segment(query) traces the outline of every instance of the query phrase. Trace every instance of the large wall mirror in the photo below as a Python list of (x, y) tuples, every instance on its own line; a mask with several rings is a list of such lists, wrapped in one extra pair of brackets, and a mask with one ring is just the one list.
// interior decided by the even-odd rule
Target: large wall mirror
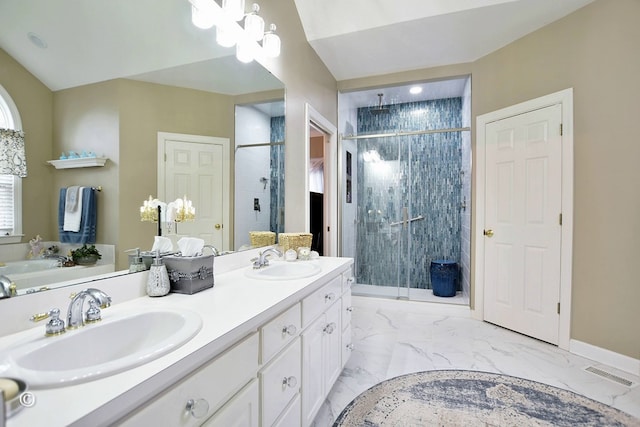
[[(104, 219), (96, 243), (115, 244), (118, 274), (128, 274), (126, 249), (137, 247), (150, 249), (155, 227), (141, 222), (135, 211), (147, 195), (156, 193), (157, 132), (169, 132), (227, 138), (232, 142), (229, 169), (232, 190), (229, 194), (231, 241), (223, 250), (239, 250), (252, 246), (247, 237), (250, 231), (282, 231), (284, 216), (284, 85), (259, 63), (239, 63), (233, 49), (222, 49), (212, 42), (216, 31), (205, 33), (191, 25), (190, 3), (185, 0), (163, 0), (161, 11), (148, 15), (148, 9), (160, 10), (153, 0), (102, 2), (90, 0), (91, 6), (79, 8), (73, 0), (61, 0), (55, 4), (38, 0), (26, 0), (5, 5), (0, 18), (0, 69), (8, 62), (20, 64), (31, 76), (11, 94), (14, 99), (22, 99), (33, 91), (27, 85), (34, 76), (49, 88), (53, 106), (50, 119), (53, 123), (52, 141), (39, 141), (40, 147), (26, 151), (33, 166), (25, 188), (46, 187), (48, 194), (83, 180), (90, 182), (98, 181), (103, 187), (99, 216)], [(53, 173), (44, 161), (71, 148), (93, 149), (111, 159), (103, 169)], [(51, 200), (50, 208), (31, 214), (28, 222), (50, 223), (50, 240), (56, 240), (55, 219), (56, 201)], [(21, 112), (24, 123), (30, 122), (29, 114), (37, 108), (31, 107)], [(250, 193), (240, 194), (250, 184), (254, 184)], [(72, 147), (73, 142), (82, 141), (83, 147)], [(256, 170), (256, 176), (247, 177), (248, 170)], [(129, 222), (129, 228), (124, 228), (118, 222)], [(45, 46), (37, 47), (38, 36)]]

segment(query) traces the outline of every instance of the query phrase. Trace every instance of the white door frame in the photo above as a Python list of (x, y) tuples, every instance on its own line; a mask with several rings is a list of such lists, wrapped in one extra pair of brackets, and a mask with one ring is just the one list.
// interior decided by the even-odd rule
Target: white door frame
[(223, 161), (222, 159), (224, 183), (222, 187), (223, 193), (222, 197), (226, 202), (226, 206), (223, 207), (223, 225), (222, 229), (223, 241), (226, 247), (218, 248), (221, 251), (231, 249), (230, 232), (231, 232), (230, 215), (231, 206), (230, 193), (230, 138), (186, 134), (163, 132), (157, 132), (157, 189), (158, 199), (166, 202), (164, 193), (165, 171), (166, 164), (165, 159), (165, 140), (177, 140), (187, 142), (217, 144), (221, 144), (223, 149)]
[(484, 320), (484, 264), (485, 260), (483, 231), (485, 227), (485, 146), (486, 142), (485, 127), (489, 123), (553, 105), (562, 104), (562, 125), (563, 129), (562, 142), (562, 195), (561, 264), (560, 285), (559, 348), (569, 351), (571, 311), (573, 209), (573, 88), (564, 90), (495, 111), (476, 117), (476, 150), (475, 209), (474, 231), (475, 237), (474, 249), (475, 255), (474, 275), (475, 279), (474, 294), (474, 307), (471, 314), (475, 319)]
[(329, 212), (328, 220), (324, 225), (329, 227), (329, 231), (323, 234), (329, 238), (324, 240), (324, 256), (337, 256), (338, 252), (338, 171), (337, 167), (338, 161), (338, 157), (337, 128), (309, 104), (305, 102), (305, 157), (306, 161), (305, 184), (305, 205), (304, 210), (306, 231), (310, 231), (310, 205), (309, 182), (310, 160), (310, 140), (311, 136), (310, 129), (312, 126), (322, 131), (326, 135), (325, 144), (326, 149), (328, 140), (329, 153), (325, 152), (324, 158), (325, 176), (325, 182), (329, 185), (325, 185), (325, 200), (329, 200), (329, 206), (325, 208), (325, 212)]

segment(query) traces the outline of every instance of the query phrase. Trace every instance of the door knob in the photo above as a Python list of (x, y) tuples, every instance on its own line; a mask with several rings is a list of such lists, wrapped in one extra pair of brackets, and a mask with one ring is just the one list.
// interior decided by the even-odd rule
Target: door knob
[(221, 227), (221, 224), (215, 224), (214, 228), (217, 230), (221, 229), (222, 225)]
[(490, 238), (493, 237), (494, 233), (492, 229), (487, 229), (489, 230), (484, 230), (484, 235)]

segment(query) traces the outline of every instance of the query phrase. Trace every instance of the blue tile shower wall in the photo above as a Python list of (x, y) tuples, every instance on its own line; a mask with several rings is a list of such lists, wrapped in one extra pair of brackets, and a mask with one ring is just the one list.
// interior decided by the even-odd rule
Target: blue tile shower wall
[[(271, 173), (270, 180), (270, 230), (279, 233), (284, 231), (284, 145), (271, 146), (270, 153), (270, 169)], [(283, 142), (285, 139), (285, 116), (271, 117), (271, 129), (270, 142)]]
[[(462, 180), (461, 132), (407, 136), (383, 137), (359, 140), (357, 162), (359, 177), (357, 184), (358, 205), (357, 238), (357, 283), (390, 286), (409, 284), (412, 288), (431, 288), (429, 269), (431, 261), (444, 259), (460, 262), (460, 250), (461, 226), (460, 215)], [(388, 113), (373, 114), (368, 107), (358, 109), (358, 135), (454, 128), (462, 127), (462, 98), (452, 98), (424, 102), (390, 105)], [(402, 220), (404, 206), (410, 219), (421, 215), (426, 219), (412, 222), (406, 227), (392, 224)], [(363, 153), (376, 150), (383, 161), (376, 163), (363, 161)]]

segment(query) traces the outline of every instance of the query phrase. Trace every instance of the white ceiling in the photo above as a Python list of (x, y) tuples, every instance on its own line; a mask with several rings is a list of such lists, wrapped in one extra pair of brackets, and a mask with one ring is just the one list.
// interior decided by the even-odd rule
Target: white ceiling
[[(51, 89), (56, 90), (123, 77), (231, 94), (249, 93), (283, 86), (272, 75), (255, 63), (248, 65), (235, 61), (234, 50), (217, 47), (211, 30), (203, 31), (192, 26), (190, 19), (190, 3), (185, 0), (0, 0), (0, 46)], [(594, 0), (295, 0), (307, 38), (312, 46), (337, 80), (341, 80), (475, 60), (589, 3)], [(29, 33), (35, 34), (46, 44), (46, 48), (37, 47), (29, 38)]]
[(458, 63), (472, 62), (584, 6), (594, 0), (348, 0), (295, 0), (296, 4), (308, 41), (338, 81), (356, 78)]

